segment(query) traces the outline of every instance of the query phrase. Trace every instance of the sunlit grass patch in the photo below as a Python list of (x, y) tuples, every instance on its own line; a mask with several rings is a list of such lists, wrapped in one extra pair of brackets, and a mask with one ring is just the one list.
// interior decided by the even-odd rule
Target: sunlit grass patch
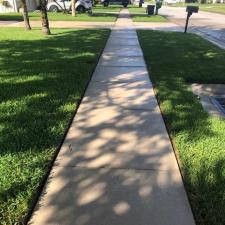
[(175, 144), (176, 150), (179, 156), (181, 169), (188, 194), (193, 210), (198, 225), (221, 225), (225, 224), (225, 132), (225, 120), (208, 115), (203, 109), (196, 96), (193, 95), (190, 87), (190, 83), (225, 83), (225, 51), (215, 46), (209, 42), (195, 35), (189, 34), (149, 31), (138, 31), (140, 41), (150, 73), (151, 79), (154, 83), (157, 96), (169, 132)]
[[(72, 17), (71, 13), (55, 12), (48, 12), (48, 17), (50, 21), (78, 21), (107, 22), (113, 22), (117, 20), (118, 14), (121, 9), (121, 6), (112, 6), (104, 7), (100, 5), (93, 7), (93, 13), (94, 14), (90, 15), (87, 13), (77, 13), (75, 17)], [(20, 13), (0, 13), (0, 21), (22, 21), (23, 19), (22, 14)], [(29, 17), (31, 21), (37, 21), (41, 20), (41, 17), (40, 12), (29, 12)]]
[(146, 8), (132, 7), (131, 6), (128, 8), (131, 15), (133, 21), (136, 22), (166, 22), (167, 20), (166, 18), (160, 15), (150, 15), (152, 16), (147, 15)]
[(206, 4), (192, 3), (175, 3), (177, 4), (173, 4), (169, 6), (178, 7), (187, 7), (185, 6), (190, 5), (199, 6), (200, 10), (203, 11), (211, 12), (216, 13), (225, 14), (225, 4), (221, 3)]
[(0, 139), (0, 224), (18, 224), (23, 221), (32, 198), (35, 193), (41, 179), (48, 169), (49, 163), (62, 139), (64, 133), (73, 114), (76, 109), (97, 62), (100, 54), (105, 45), (109, 31), (100, 29), (96, 30), (52, 29), (52, 35), (47, 37), (42, 35), (41, 31), (37, 29), (27, 32), (19, 28), (0, 28), (0, 34)]

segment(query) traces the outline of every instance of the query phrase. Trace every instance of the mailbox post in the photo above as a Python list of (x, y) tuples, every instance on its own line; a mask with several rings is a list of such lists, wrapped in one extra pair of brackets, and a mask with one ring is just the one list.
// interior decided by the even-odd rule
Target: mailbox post
[(139, 0), (139, 7), (141, 8), (144, 1), (145, 0)]
[(187, 31), (187, 30), (189, 19), (193, 12), (194, 13), (198, 13), (199, 7), (195, 6), (187, 6), (186, 10), (187, 14), (186, 24), (185, 27), (184, 33), (188, 32)]
[(156, 0), (156, 9), (155, 14), (158, 15), (158, 11), (162, 6), (162, 0)]

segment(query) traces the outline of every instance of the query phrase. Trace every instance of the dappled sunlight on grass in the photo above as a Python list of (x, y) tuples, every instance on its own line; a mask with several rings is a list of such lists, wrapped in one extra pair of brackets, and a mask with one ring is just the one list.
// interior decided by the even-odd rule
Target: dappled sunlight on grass
[(147, 16), (146, 8), (142, 8), (130, 6), (129, 8), (128, 6), (129, 11), (131, 15), (132, 20), (135, 22), (166, 22), (167, 20), (166, 18), (160, 15), (154, 15), (156, 14), (149, 16), (148, 14)]
[(179, 156), (182, 172), (188, 193), (198, 224), (205, 225), (221, 225), (225, 223), (224, 210), (224, 205), (225, 197), (224, 193), (225, 181), (225, 151), (225, 121), (219, 118), (210, 116), (204, 111), (198, 100), (193, 94), (189, 86), (189, 82), (198, 83), (225, 83), (225, 67), (224, 63), (225, 59), (225, 51), (220, 49), (212, 44), (195, 35), (189, 34), (147, 31), (140, 31), (138, 32), (145, 58), (150, 71), (150, 76), (155, 86), (155, 89), (167, 127), (175, 143), (176, 150)]
[(53, 35), (47, 37), (43, 37), (40, 30), (36, 29), (30, 32), (25, 32), (21, 29), (7, 28), (9, 29), (1, 29), (0, 46), (0, 93), (0, 144), (1, 148), (0, 155), (0, 205), (1, 211), (0, 216), (0, 220), (8, 224), (13, 224), (17, 222), (22, 221), (27, 212), (27, 208), (42, 176), (46, 173), (47, 166), (62, 138), (64, 132), (83, 94), (85, 88), (90, 78), (99, 56), (105, 44), (109, 31), (105, 30), (80, 30), (58, 29), (52, 30)]
[[(121, 6), (113, 6), (105, 7), (98, 5), (100, 6), (93, 7), (93, 13), (94, 14), (90, 15), (86, 13), (77, 13), (75, 17), (72, 17), (71, 13), (55, 12), (48, 12), (48, 17), (50, 21), (77, 21), (104, 22), (112, 22), (116, 21), (119, 12), (121, 8)], [(21, 13), (0, 13), (0, 21), (23, 21), (23, 18)], [(39, 12), (29, 12), (29, 17), (31, 21), (41, 21), (41, 16)]]

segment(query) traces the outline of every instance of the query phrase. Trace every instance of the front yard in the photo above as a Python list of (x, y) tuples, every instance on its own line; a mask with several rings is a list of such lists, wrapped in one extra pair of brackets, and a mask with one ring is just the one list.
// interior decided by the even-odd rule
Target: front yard
[(45, 38), (37, 28), (27, 32), (19, 28), (0, 28), (0, 108), (0, 181), (0, 224), (4, 225), (17, 224), (21, 223), (27, 214), (28, 208), (42, 178), (48, 169), (49, 163), (55, 154), (57, 148), (62, 140), (66, 128), (82, 96), (100, 55), (105, 45), (109, 32), (108, 30), (88, 30), (52, 29), (52, 35)]
[(180, 165), (186, 188), (193, 210), (198, 225), (225, 225), (225, 124), (225, 120), (210, 116), (204, 111), (197, 98), (191, 92), (189, 83), (195, 82), (204, 83), (225, 83), (225, 51), (220, 49), (207, 41), (193, 34), (174, 33), (151, 31), (137, 31), (140, 41), (155, 89), (160, 106), (169, 132), (173, 140), (180, 163)]
[(190, 3), (176, 3), (178, 4), (174, 4), (170, 6), (177, 7), (186, 7), (188, 5), (194, 5), (199, 6), (200, 10), (203, 11), (218, 13), (225, 14), (225, 4), (206, 4)]
[[(156, 15), (148, 16), (146, 12), (146, 8), (141, 8), (133, 6), (129, 6), (131, 7), (128, 7), (130, 13), (133, 21), (136, 22), (165, 22), (168, 20), (164, 17), (159, 15)], [(160, 13), (160, 10), (159, 11)]]
[[(93, 8), (93, 13), (92, 15), (88, 15), (87, 13), (82, 14), (78, 14), (74, 17), (72, 17), (70, 13), (64, 13), (60, 12), (56, 13), (52, 12), (48, 12), (48, 17), (50, 21), (80, 21), (101, 22), (113, 22), (117, 20), (118, 15), (120, 11), (123, 7), (119, 5), (111, 5), (107, 7), (103, 7), (102, 5), (98, 5), (94, 7)], [(148, 16), (146, 12), (146, 8), (140, 8), (136, 6), (132, 5), (129, 5), (128, 8), (131, 15), (133, 21), (136, 22), (165, 22), (168, 20), (164, 17), (159, 15), (156, 15)], [(20, 13), (0, 13), (0, 21), (22, 21), (23, 19), (22, 14)], [(28, 14), (31, 21), (35, 21), (40, 20), (40, 13), (38, 12), (32, 12)], [(159, 12), (160, 14), (160, 9)]]
[[(76, 17), (72, 17), (70, 13), (64, 13), (60, 12), (56, 13), (52, 12), (48, 12), (48, 17), (50, 21), (82, 21), (103, 22), (112, 22), (116, 21), (119, 12), (121, 8), (121, 6), (111, 6), (107, 7), (99, 6), (95, 6), (97, 7), (93, 7), (93, 14), (91, 15), (86, 14), (88, 13), (81, 14), (77, 13)], [(22, 21), (23, 19), (22, 14), (20, 13), (0, 13), (0, 21)], [(34, 21), (41, 20), (41, 16), (39, 12), (33, 12), (28, 14), (31, 21), (33, 20)]]

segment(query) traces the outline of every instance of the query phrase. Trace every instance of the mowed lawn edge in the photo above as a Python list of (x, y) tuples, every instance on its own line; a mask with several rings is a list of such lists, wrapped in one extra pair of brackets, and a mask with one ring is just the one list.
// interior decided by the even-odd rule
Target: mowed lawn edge
[(145, 23), (150, 22), (161, 23), (168, 22), (168, 20), (164, 17), (160, 15), (155, 15), (151, 16), (138, 14), (131, 14), (132, 21), (135, 22), (147, 22)]
[(225, 224), (225, 157), (225, 120), (215, 117), (209, 116), (203, 109), (196, 96), (193, 95), (190, 87), (190, 83), (225, 83), (225, 75), (224, 71), (225, 51), (215, 46), (209, 42), (193, 34), (189, 34), (152, 31), (138, 31), (139, 40), (141, 45), (154, 87), (157, 97), (168, 131), (173, 142), (190, 202), (193, 210), (197, 225), (221, 225)]
[(32, 208), (35, 201), (33, 197), (37, 198), (37, 192), (43, 184), (43, 178), (49, 171), (52, 161), (56, 155), (65, 133), (82, 97), (108, 38), (110, 31), (105, 29), (76, 30), (68, 29), (52, 29), (53, 35), (46, 37), (42, 35), (40, 30), (36, 29), (26, 33), (23, 29), (17, 28), (0, 28), (1, 33), (0, 72), (0, 144), (1, 148), (0, 155), (0, 224), (7, 224), (23, 223), (28, 218), (27, 213)]
[(225, 14), (225, 4), (221, 3), (206, 4), (192, 3), (177, 3), (173, 5), (169, 5), (172, 7), (187, 7), (188, 5), (199, 6), (200, 11), (215, 13), (221, 14)]
[[(121, 9), (121, 6), (111, 6), (107, 7), (99, 6), (95, 6), (97, 7), (93, 7), (93, 14), (91, 15), (86, 14), (88, 13), (77, 13), (75, 17), (72, 17), (71, 13), (55, 12), (48, 12), (48, 15), (49, 21), (70, 21), (91, 22), (115, 22)], [(23, 17), (21, 13), (0, 13), (0, 21), (23, 21)], [(41, 17), (40, 12), (29, 12), (29, 17), (30, 21), (41, 21)]]
[[(83, 22), (115, 22), (118, 16), (118, 14), (116, 13), (101, 13), (97, 12), (90, 16), (87, 14), (79, 14), (74, 17), (73, 18), (71, 14), (55, 13), (50, 13), (49, 11), (48, 16), (49, 21), (58, 21)], [(9, 13), (5, 14), (1, 13), (0, 16), (0, 21), (23, 21), (23, 18), (21, 14), (19, 13)], [(29, 17), (30, 21), (41, 21), (41, 18), (40, 13), (29, 13)]]
[(129, 7), (128, 8), (128, 9), (130, 13), (131, 17), (134, 23), (135, 22), (166, 22), (168, 21), (166, 17), (159, 15), (154, 15), (156, 14), (149, 16), (148, 16), (146, 12), (146, 8), (133, 7), (131, 6)]

